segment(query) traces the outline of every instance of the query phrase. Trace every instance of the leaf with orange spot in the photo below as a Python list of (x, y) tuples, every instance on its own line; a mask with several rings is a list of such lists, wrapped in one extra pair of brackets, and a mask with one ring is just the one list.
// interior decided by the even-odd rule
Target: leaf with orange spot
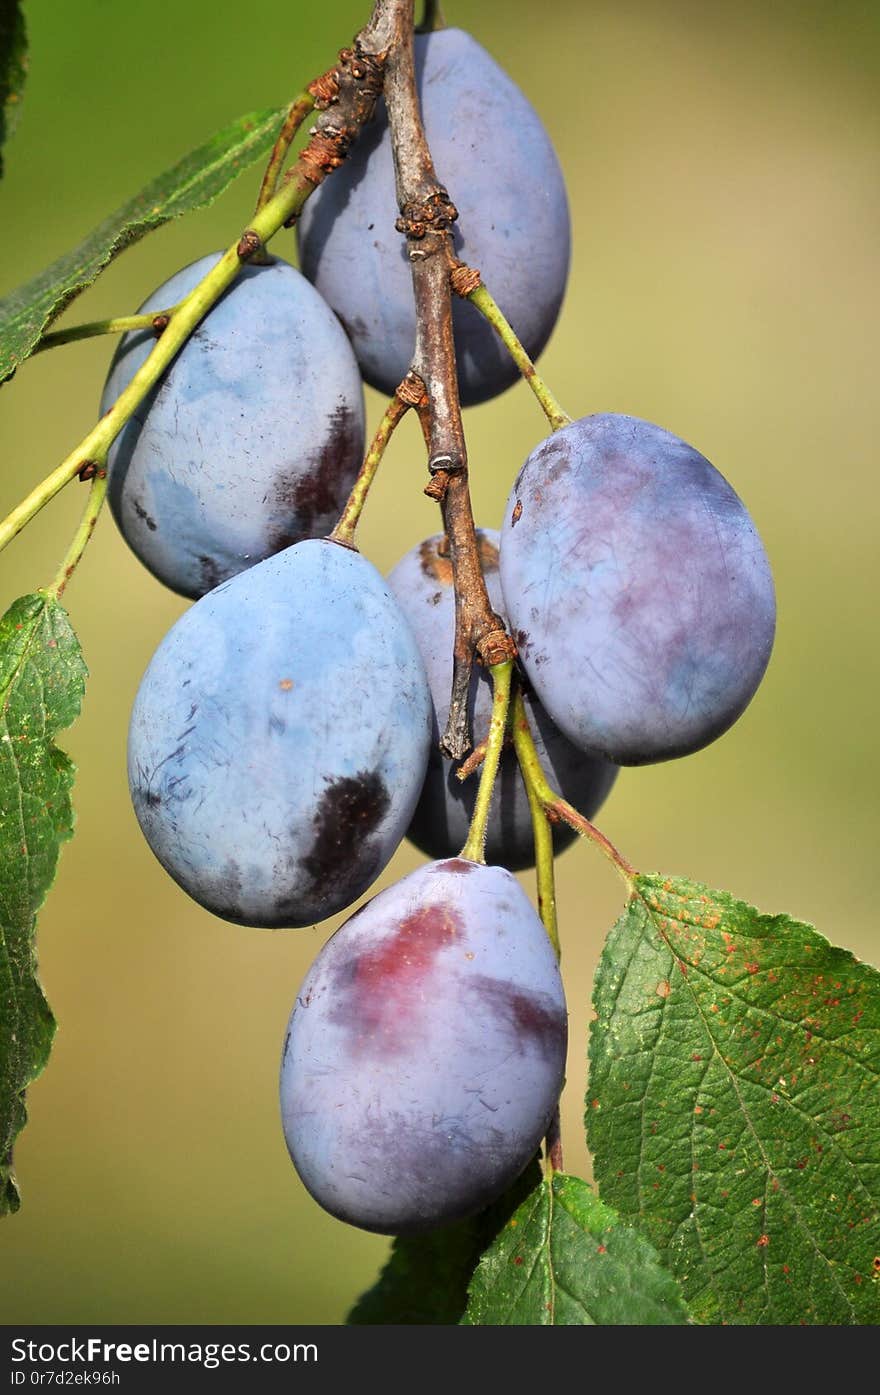
[[(880, 1322), (880, 1288), (870, 1280), (880, 1232), (880, 975), (787, 914), (765, 915), (728, 894), (685, 881), (639, 876), (629, 905), (608, 939), (595, 981), (587, 1132), (601, 1196), (629, 1220), (636, 1221), (679, 1278), (694, 1317), (700, 1322), (849, 1324)], [(657, 996), (657, 981), (669, 982), (669, 996)], [(667, 1167), (657, 1187), (657, 1162)]]
[(689, 1318), (678, 1286), (647, 1241), (595, 1196), (588, 1184), (578, 1178), (557, 1173), (540, 1181), (481, 1259), (471, 1282), (463, 1325), (684, 1325)]
[(499, 1201), (476, 1216), (450, 1226), (413, 1237), (396, 1238), (387, 1262), (374, 1286), (360, 1297), (347, 1319), (348, 1325), (457, 1325), (466, 1306), (468, 1285), (481, 1255), (505, 1225), (516, 1226), (512, 1213), (540, 1180), (540, 1168), (535, 1160)]

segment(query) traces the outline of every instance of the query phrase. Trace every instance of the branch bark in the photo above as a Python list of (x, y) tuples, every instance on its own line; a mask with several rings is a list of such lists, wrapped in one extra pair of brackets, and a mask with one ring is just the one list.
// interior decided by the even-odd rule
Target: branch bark
[[(310, 133), (309, 141), (285, 177), (285, 185), (307, 184), (313, 188), (342, 163), (362, 128), (372, 117), (376, 102), (383, 87), (385, 64), (394, 36), (394, 30), (387, 0), (377, 0), (370, 20), (355, 38), (352, 49), (341, 49), (337, 65), (310, 84), (308, 91), (320, 113)], [(286, 225), (291, 226), (300, 212), (298, 208)]]
[(393, 37), (386, 60), (385, 86), (400, 215), (396, 226), (406, 237), (415, 301), (417, 332), (412, 368), (426, 384), (427, 404), (422, 414), (432, 478), (425, 492), (440, 502), (452, 561), (456, 615), (452, 691), (448, 722), (440, 746), (454, 760), (465, 756), (471, 745), (468, 712), (470, 680), (475, 653), (489, 667), (515, 657), (516, 651), (500, 617), (493, 611), (482, 573), (469, 492), (467, 454), (461, 416), (452, 325), (451, 270), (455, 262), (450, 231), (458, 213), (436, 173), (421, 119), (414, 69), (412, 0), (386, 0), (378, 6), (392, 23)]

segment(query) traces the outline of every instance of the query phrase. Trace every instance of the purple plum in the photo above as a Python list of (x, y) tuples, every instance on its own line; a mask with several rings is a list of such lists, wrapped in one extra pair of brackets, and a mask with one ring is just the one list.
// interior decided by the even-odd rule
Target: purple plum
[(527, 458), (510, 495), (501, 535), (500, 564), (504, 597), (521, 660), (541, 702), (556, 724), (581, 750), (626, 765), (659, 761), (699, 750), (729, 728), (751, 700), (767, 667), (775, 631), (775, 592), (768, 560), (751, 518), (733, 488), (703, 455), (667, 430), (629, 416), (604, 414), (579, 419), (549, 437)]
[(550, 1124), (563, 1083), (567, 1037), (566, 1004), (556, 959), (542, 924), (513, 875), (501, 868), (455, 859), (430, 863), (383, 891), (347, 921), (320, 952), (296, 998), (284, 1046), (280, 1085), (283, 1126), (291, 1157), (308, 1191), (328, 1212), (349, 1223), (379, 1233), (409, 1234), (439, 1227), (479, 1211), (499, 1197), (529, 1164)]

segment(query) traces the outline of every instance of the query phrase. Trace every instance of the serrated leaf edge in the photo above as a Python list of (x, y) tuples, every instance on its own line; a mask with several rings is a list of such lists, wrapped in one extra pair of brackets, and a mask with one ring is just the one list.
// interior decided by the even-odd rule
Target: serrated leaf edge
[[(858, 1311), (840, 1280), (835, 1262), (829, 1259), (817, 1245), (790, 1193), (772, 1165), (742, 1097), (736, 1073), (725, 1059), (711, 1030), (710, 1024), (695, 994), (691, 990), (691, 998), (714, 1054), (728, 1075), (750, 1133), (764, 1163), (769, 1180), (776, 1180), (812, 1250), (825, 1266), (854, 1320), (858, 1324)], [(682, 957), (656, 918), (661, 914), (644, 893), (643, 886), (656, 883), (662, 886), (672, 879), (657, 873), (639, 873), (632, 880), (631, 891), (621, 919), (629, 912), (635, 902), (639, 902), (643, 911), (642, 925), (626, 963), (618, 972), (618, 982), (612, 1001), (617, 1002), (640, 944), (644, 943), (653, 948), (645, 931), (648, 923), (665, 947), (687, 985), (690, 972), (696, 972), (705, 981), (717, 987), (712, 976)], [(850, 964), (860, 966), (861, 962), (852, 952), (835, 945), (813, 926), (781, 912), (768, 914), (727, 892), (715, 890), (697, 883), (689, 883), (693, 888), (707, 891), (717, 904), (727, 903), (742, 907), (767, 929), (777, 925), (802, 929)], [(693, 1219), (695, 1232), (705, 1263), (703, 1279), (718, 1303), (719, 1312), (727, 1306), (715, 1283), (715, 1275), (703, 1245), (695, 1208), (685, 1220)], [(785, 1095), (785, 1103), (805, 1117), (829, 1139), (835, 1150), (850, 1170), (854, 1167), (836, 1139)], [(736, 995), (726, 983), (723, 990), (749, 1011), (773, 1017), (766, 1009)], [(840, 1046), (834, 1039), (814, 1033), (824, 1043), (857, 1064), (864, 1066), (864, 1062)], [(864, 1193), (873, 1211), (877, 1205), (859, 1175), (855, 1173), (859, 1189)], [(778, 1020), (794, 1027), (800, 1026), (799, 1020), (779, 1014)], [(653, 1055), (645, 1088), (645, 1097), (650, 1087), (656, 1056)], [(699, 922), (676, 916), (679, 924), (699, 927)], [(764, 1267), (764, 1282), (769, 1306), (770, 1294), (765, 1260)], [(688, 1137), (693, 1163), (694, 1131), (691, 1127)], [(668, 997), (661, 1000), (661, 1022), (668, 1001)], [(596, 1037), (592, 1035), (589, 1052), (591, 1061)], [(665, 913), (666, 920), (673, 918), (672, 913)], [(685, 1223), (680, 1221), (675, 1233)], [(762, 1086), (762, 1081), (749, 1082)], [(641, 1193), (641, 1180), (636, 1180)], [(703, 1075), (708, 1073), (711, 1059)]]

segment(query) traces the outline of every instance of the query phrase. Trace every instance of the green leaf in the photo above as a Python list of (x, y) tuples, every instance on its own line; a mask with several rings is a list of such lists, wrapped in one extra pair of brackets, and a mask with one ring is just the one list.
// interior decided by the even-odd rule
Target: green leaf
[(17, 599), (0, 622), (0, 1215), (18, 1209), (19, 1197), (12, 1171), (12, 1146), (25, 1121), (24, 1091), (46, 1065), (55, 1025), (37, 977), (35, 946), (35, 917), (54, 879), (61, 844), (73, 834), (73, 814), (70, 796), (74, 773), (72, 761), (52, 743), (55, 733), (73, 723), (81, 708), (86, 672), (79, 645), (62, 606), (42, 593)]
[(13, 134), (18, 122), (27, 68), (27, 38), (24, 18), (18, 0), (0, 0), (0, 177), (3, 172), (3, 145)]
[(677, 1285), (642, 1235), (621, 1223), (619, 1216), (595, 1197), (589, 1186), (579, 1178), (558, 1173), (541, 1182), (515, 1213), (502, 1233), (480, 1261), (471, 1284), (469, 1301), (464, 1320), (465, 1325), (683, 1325), (689, 1318)]
[(195, 150), (101, 223), (80, 245), (57, 260), (41, 274), (0, 301), (0, 383), (30, 354), (50, 322), (101, 273), (114, 257), (141, 237), (169, 220), (210, 204), (242, 170), (271, 145), (287, 109), (245, 115)]
[(394, 1239), (390, 1256), (375, 1285), (358, 1300), (347, 1319), (350, 1325), (458, 1325), (465, 1308), (468, 1284), (481, 1254), (508, 1221), (522, 1200), (541, 1179), (540, 1168), (536, 1160), (498, 1203), (478, 1215), (463, 1222), (415, 1237)]
[(639, 876), (629, 905), (609, 938), (596, 977), (586, 1126), (601, 1194), (627, 1218), (636, 1219), (678, 1277), (695, 1319), (706, 1323), (843, 1324), (880, 1322), (878, 1198), (880, 1191), (880, 975), (788, 915), (765, 915), (729, 895), (683, 880)]

